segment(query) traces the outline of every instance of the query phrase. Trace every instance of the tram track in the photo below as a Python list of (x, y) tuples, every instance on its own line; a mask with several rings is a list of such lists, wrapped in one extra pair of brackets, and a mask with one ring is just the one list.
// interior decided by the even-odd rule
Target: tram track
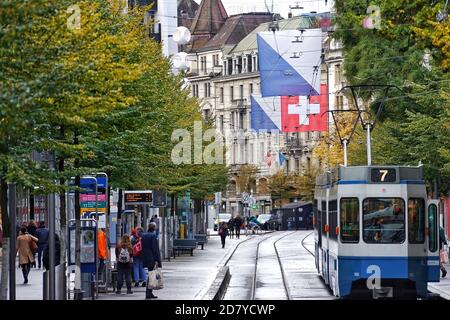
[(302, 247), (309, 253), (314, 257), (315, 257), (315, 254), (308, 249), (304, 243), (305, 240), (310, 236), (314, 234), (314, 231), (310, 233), (303, 238), (301, 242)]
[[(279, 234), (273, 232), (268, 236), (264, 235), (263, 239), (258, 239), (256, 245), (256, 251), (254, 259), (254, 264), (253, 273), (251, 276), (251, 286), (250, 293), (247, 298), (254, 301), (257, 297), (258, 285), (258, 280), (261, 276), (259, 270), (261, 271), (260, 267), (260, 260), (270, 258), (270, 255), (265, 257), (261, 257), (260, 252), (260, 246), (266, 241), (270, 239), (274, 239)], [(288, 289), (286, 277), (284, 270), (279, 252), (277, 247), (277, 243), (281, 240), (291, 235), (295, 234), (295, 231), (290, 233), (284, 234), (279, 237), (274, 241), (272, 245), (275, 252), (276, 259), (280, 272), (282, 285), (285, 297), (284, 298), (291, 301), (291, 296)], [(255, 238), (254, 236), (239, 243), (234, 249), (231, 255), (227, 259), (224, 264), (224, 266), (228, 265), (235, 255), (239, 248), (244, 248), (239, 246), (242, 244), (249, 244), (250, 240), (254, 240)], [(237, 268), (239, 265), (237, 263)]]

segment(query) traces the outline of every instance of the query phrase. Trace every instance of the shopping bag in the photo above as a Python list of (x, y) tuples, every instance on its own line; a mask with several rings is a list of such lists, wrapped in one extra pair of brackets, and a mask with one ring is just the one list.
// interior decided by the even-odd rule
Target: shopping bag
[(163, 276), (161, 268), (158, 268), (158, 264), (156, 262), (154, 270), (148, 272), (148, 279), (147, 288), (153, 290), (159, 290), (164, 288), (163, 281)]
[(442, 264), (447, 264), (449, 261), (448, 255), (447, 253), (443, 248), (440, 252), (440, 260)]

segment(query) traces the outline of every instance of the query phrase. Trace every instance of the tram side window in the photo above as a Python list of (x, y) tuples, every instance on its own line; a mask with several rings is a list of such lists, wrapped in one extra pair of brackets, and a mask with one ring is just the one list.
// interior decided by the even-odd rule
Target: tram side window
[(428, 215), (429, 235), (429, 251), (434, 252), (437, 250), (438, 246), (437, 240), (438, 236), (437, 223), (437, 207), (435, 204), (431, 204), (428, 209)]
[(322, 201), (321, 206), (322, 211), (321, 212), (321, 226), (322, 234), (325, 235), (326, 235), (325, 228), (326, 223), (327, 225), (326, 212), (327, 214), (326, 207), (326, 201)]
[(408, 233), (409, 243), (420, 244), (425, 242), (425, 203), (424, 199), (420, 198), (410, 198), (408, 202)]
[(358, 198), (341, 198), (340, 203), (340, 219), (341, 231), (340, 229), (341, 241), (344, 243), (355, 243), (359, 242), (359, 202)]
[(337, 200), (334, 200), (329, 202), (329, 218), (330, 224), (329, 222), (330, 228), (330, 238), (335, 239), (337, 239), (336, 229), (337, 225)]
[(363, 202), (363, 238), (366, 243), (381, 243), (385, 244), (396, 243), (402, 243), (405, 239), (405, 203), (403, 199), (399, 198), (366, 198)]

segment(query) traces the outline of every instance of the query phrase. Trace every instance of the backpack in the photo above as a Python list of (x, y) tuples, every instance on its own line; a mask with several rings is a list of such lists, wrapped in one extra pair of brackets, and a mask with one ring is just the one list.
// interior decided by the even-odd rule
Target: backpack
[(119, 255), (118, 260), (121, 263), (129, 263), (131, 259), (130, 258), (130, 254), (127, 248), (122, 248)]
[(142, 243), (140, 238), (133, 246), (132, 250), (133, 252), (133, 256), (140, 256), (142, 253)]

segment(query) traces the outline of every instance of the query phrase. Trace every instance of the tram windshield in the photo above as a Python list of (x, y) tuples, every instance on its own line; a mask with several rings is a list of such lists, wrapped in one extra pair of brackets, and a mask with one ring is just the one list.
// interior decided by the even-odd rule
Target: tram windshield
[(368, 198), (363, 201), (363, 238), (366, 243), (402, 243), (405, 239), (405, 203), (403, 199), (399, 198)]

